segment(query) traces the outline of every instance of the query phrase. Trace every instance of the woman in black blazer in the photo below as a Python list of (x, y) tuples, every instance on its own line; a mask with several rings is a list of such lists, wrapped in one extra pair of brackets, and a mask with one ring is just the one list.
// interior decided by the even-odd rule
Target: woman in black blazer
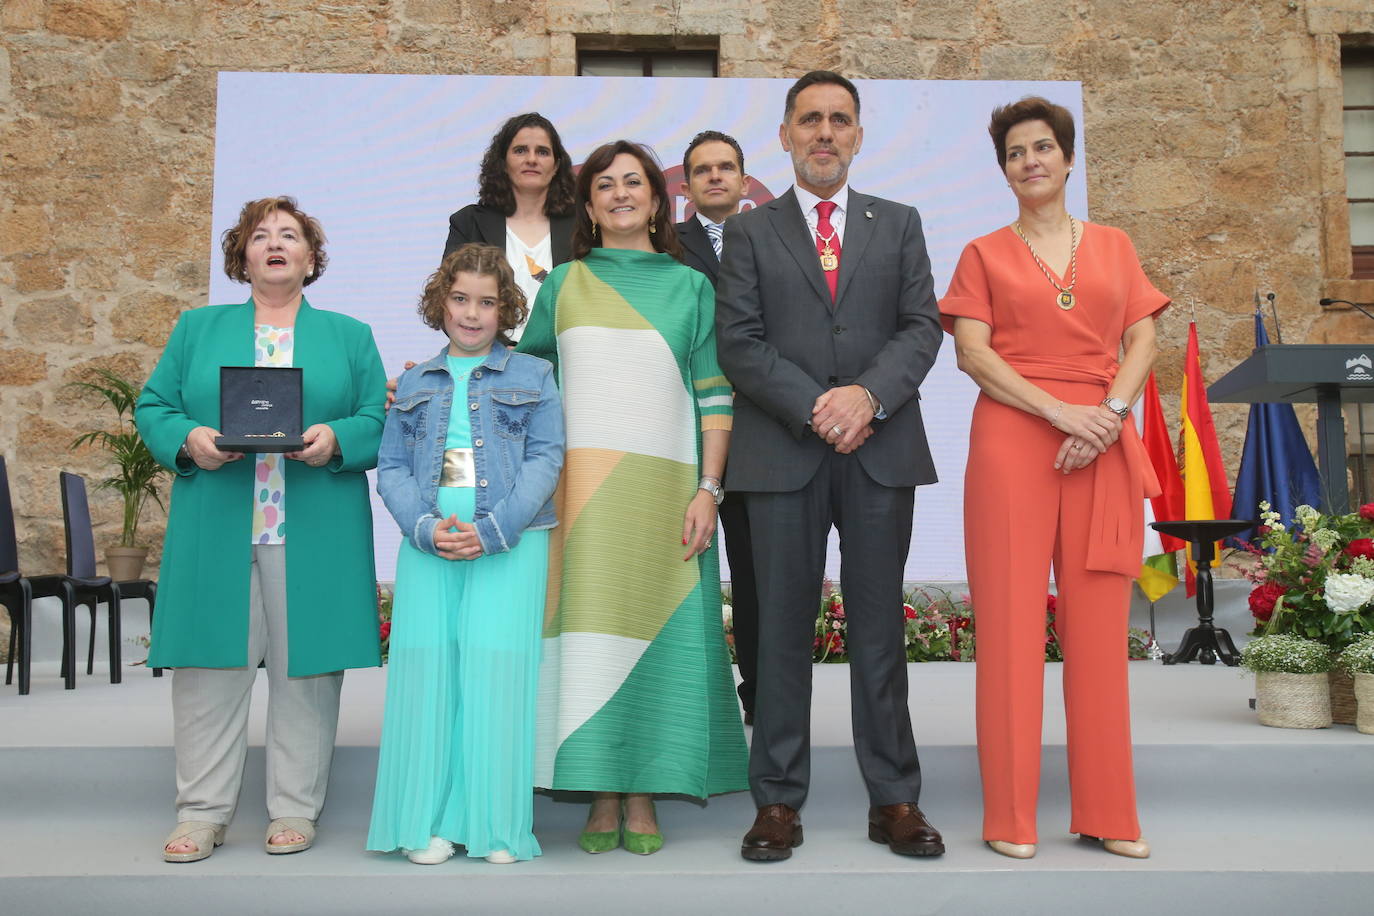
[[(527, 301), (532, 302), (550, 269), (570, 259), (574, 178), (570, 159), (553, 124), (539, 113), (524, 113), (508, 119), (493, 138), (481, 162), (478, 203), (466, 206), (451, 215), (444, 257), (467, 242), (489, 243), (503, 249)], [(511, 332), (511, 337), (518, 339), (520, 327)]]

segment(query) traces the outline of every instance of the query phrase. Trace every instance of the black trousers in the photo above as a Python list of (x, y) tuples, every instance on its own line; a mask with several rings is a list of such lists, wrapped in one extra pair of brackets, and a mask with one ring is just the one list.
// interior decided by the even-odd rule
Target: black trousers
[(840, 534), (841, 586), (847, 620), (852, 725), (856, 755), (873, 806), (918, 801), (921, 783), (920, 768), (908, 712), (902, 585), (911, 532), (914, 488), (889, 488), (872, 481), (854, 456), (831, 453), (805, 488), (788, 493), (746, 493), (758, 588), (759, 610), (758, 684), (749, 776), (755, 805), (784, 804), (798, 810), (806, 800), (810, 773), (810, 716), (813, 642), (829, 531), (833, 524)]
[(757, 677), (758, 629), (758, 605), (751, 533), (745, 499), (742, 494), (727, 492), (719, 508), (719, 515), (724, 535), (724, 546), (730, 570), (734, 647), (741, 678), (737, 691), (744, 711), (754, 712)]

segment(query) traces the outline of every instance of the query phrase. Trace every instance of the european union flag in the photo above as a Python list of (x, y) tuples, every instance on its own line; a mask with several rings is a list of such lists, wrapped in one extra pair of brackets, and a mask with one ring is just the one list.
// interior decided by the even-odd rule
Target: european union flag
[[(1259, 501), (1267, 500), (1281, 516), (1285, 525), (1292, 525), (1294, 507), (1305, 504), (1320, 508), (1322, 499), (1318, 472), (1292, 406), (1286, 403), (1254, 403), (1250, 408), (1246, 438), (1233, 499), (1233, 518), (1259, 518)], [(1270, 345), (1259, 311), (1255, 312), (1256, 349)], [(1254, 534), (1253, 528), (1227, 540), (1236, 544), (1249, 540)]]

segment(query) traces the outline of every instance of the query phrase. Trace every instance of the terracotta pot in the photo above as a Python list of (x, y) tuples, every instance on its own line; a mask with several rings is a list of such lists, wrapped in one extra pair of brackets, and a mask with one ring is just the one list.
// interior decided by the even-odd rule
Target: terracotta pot
[(1256, 672), (1256, 706), (1260, 723), (1265, 726), (1291, 728), (1325, 728), (1332, 724), (1328, 678), (1325, 673), (1309, 674), (1297, 674), (1281, 672)]
[(116, 581), (128, 581), (141, 578), (142, 573), (148, 551), (147, 548), (131, 547), (107, 547), (106, 552), (106, 559), (108, 574)]
[(1333, 669), (1329, 674), (1329, 688), (1332, 717), (1333, 723), (1352, 725), (1356, 723), (1356, 700), (1353, 680), (1348, 673)]
[(1358, 703), (1358, 709), (1355, 724), (1359, 732), (1367, 734), (1374, 734), (1374, 674), (1362, 673), (1356, 673), (1353, 678), (1354, 690)]

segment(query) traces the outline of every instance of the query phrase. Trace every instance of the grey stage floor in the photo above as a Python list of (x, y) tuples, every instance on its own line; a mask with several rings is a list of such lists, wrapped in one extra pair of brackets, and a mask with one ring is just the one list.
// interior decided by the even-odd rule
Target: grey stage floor
[[(431, 868), (363, 851), (386, 675), (380, 669), (348, 673), (336, 762), (318, 844), (306, 854), (271, 858), (260, 850), (265, 823), (261, 747), (251, 751), (241, 807), (224, 846), (205, 862), (173, 867), (160, 861), (160, 841), (173, 822), (169, 680), (132, 667), (119, 687), (83, 674), (75, 691), (64, 691), (51, 663), (39, 664), (29, 697), (0, 693), (0, 910), (8, 914), (92, 912), (475, 913), (519, 912), (668, 914), (673, 913), (1215, 913), (1219, 911), (1368, 913), (1374, 887), (1374, 739), (1345, 726), (1311, 732), (1263, 728), (1247, 706), (1252, 679), (1232, 669), (1136, 662), (1131, 666), (1137, 775), (1143, 830), (1156, 849), (1150, 861), (1121, 860), (1069, 835), (1058, 666), (1048, 666), (1039, 856), (1024, 863), (1002, 858), (982, 846), (972, 715), (973, 667), (954, 663), (911, 665), (911, 707), (926, 776), (922, 807), (944, 833), (949, 852), (937, 860), (898, 858), (864, 836), (865, 797), (852, 754), (846, 665), (816, 668), (812, 792), (803, 814), (807, 841), (789, 862), (761, 865), (741, 860), (737, 841), (753, 816), (746, 794), (715, 798), (706, 806), (674, 799), (659, 803), (668, 843), (660, 854), (643, 859), (620, 851), (592, 858), (574, 846), (585, 811), (580, 804), (537, 797), (536, 826), (545, 854), (533, 862), (503, 867), (460, 859)], [(261, 744), (265, 683), (260, 677), (253, 715), (253, 743)]]

